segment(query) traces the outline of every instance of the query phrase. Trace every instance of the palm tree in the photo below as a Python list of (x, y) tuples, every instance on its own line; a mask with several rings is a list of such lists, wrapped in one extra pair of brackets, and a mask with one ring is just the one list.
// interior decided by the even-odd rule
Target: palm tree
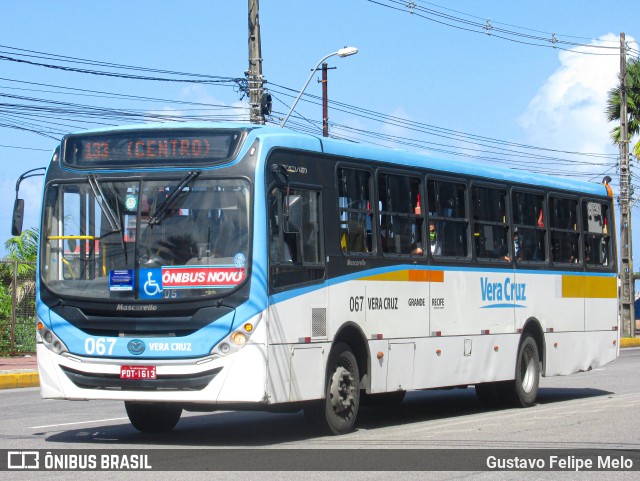
[(35, 292), (35, 278), (38, 243), (39, 232), (37, 228), (31, 228), (22, 232), (22, 234), (8, 239), (5, 243), (5, 247), (9, 253), (5, 256), (4, 260), (17, 262), (18, 285), (9, 287), (11, 290), (16, 289), (18, 304), (27, 295)]
[[(640, 59), (636, 59), (627, 60), (627, 101), (628, 123), (628, 130), (629, 138), (640, 133)], [(606, 112), (609, 121), (620, 121), (620, 85), (609, 91)], [(621, 135), (620, 126), (617, 126), (611, 130), (611, 138), (615, 144), (619, 144)], [(640, 142), (635, 144), (632, 152), (634, 156), (640, 157)]]

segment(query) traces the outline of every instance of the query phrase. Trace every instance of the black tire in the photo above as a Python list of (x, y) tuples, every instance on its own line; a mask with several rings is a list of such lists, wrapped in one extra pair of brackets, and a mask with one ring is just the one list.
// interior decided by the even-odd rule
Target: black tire
[(338, 435), (345, 434), (353, 430), (359, 408), (360, 396), (360, 379), (358, 365), (355, 356), (348, 345), (344, 343), (337, 343), (333, 348), (329, 356), (325, 385), (325, 399), (309, 403), (304, 408), (305, 417), (315, 428), (324, 433)]
[(499, 408), (507, 406), (527, 407), (534, 406), (538, 393), (540, 374), (540, 365), (537, 345), (534, 339), (528, 335), (523, 338), (519, 347), (515, 371), (515, 380), (475, 384), (476, 395), (481, 405), (486, 408)]
[(153, 433), (169, 432), (177, 425), (182, 413), (182, 407), (174, 404), (163, 404), (141, 403), (125, 401), (125, 408), (131, 424), (138, 430), (142, 432)]
[(512, 403), (517, 406), (522, 407), (529, 407), (534, 405), (538, 395), (540, 376), (540, 362), (537, 344), (533, 338), (527, 335), (522, 341), (519, 348), (515, 372), (515, 380), (509, 383), (509, 390)]

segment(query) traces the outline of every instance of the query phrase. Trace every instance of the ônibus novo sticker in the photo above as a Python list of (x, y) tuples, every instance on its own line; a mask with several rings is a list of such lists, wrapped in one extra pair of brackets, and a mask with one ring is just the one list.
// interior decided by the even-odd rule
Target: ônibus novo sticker
[(245, 277), (245, 268), (221, 266), (200, 266), (194, 267), (188, 266), (181, 266), (179, 267), (162, 267), (162, 289), (192, 288), (231, 288), (241, 283)]

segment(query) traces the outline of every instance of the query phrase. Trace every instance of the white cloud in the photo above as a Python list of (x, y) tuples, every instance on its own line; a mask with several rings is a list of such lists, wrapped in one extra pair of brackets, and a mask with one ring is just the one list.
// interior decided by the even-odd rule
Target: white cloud
[[(557, 149), (582, 152), (615, 153), (617, 149), (612, 146), (609, 135), (613, 125), (607, 121), (605, 113), (608, 91), (617, 84), (619, 72), (619, 57), (616, 50), (611, 50), (611, 55), (592, 55), (588, 53), (607, 53), (606, 50), (590, 49), (586, 47), (580, 47), (574, 50), (588, 52), (584, 54), (567, 51), (559, 51), (560, 66), (545, 82), (519, 119), (519, 123), (525, 131), (529, 143)], [(612, 47), (616, 45), (618, 38), (615, 34), (607, 34), (592, 42), (592, 45)], [(628, 42), (634, 42), (633, 38), (628, 38)]]

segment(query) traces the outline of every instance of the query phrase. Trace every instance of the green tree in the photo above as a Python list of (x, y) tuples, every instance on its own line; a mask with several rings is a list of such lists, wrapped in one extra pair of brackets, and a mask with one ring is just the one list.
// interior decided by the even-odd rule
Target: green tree
[[(630, 138), (640, 133), (640, 59), (636, 59), (627, 60), (627, 101), (628, 123), (628, 133)], [(620, 121), (620, 85), (609, 90), (606, 112), (609, 121)], [(615, 144), (619, 144), (621, 135), (620, 125), (612, 128), (611, 137)], [(640, 157), (640, 141), (633, 148), (632, 152), (634, 156)]]
[[(13, 237), (4, 243), (8, 253), (0, 264), (0, 352), (8, 353), (11, 345), (16, 352), (34, 352), (36, 347), (34, 334), (35, 304), (34, 294), (35, 290), (35, 266), (38, 249), (38, 229), (28, 229), (19, 236)], [(15, 323), (8, 329), (13, 307), (12, 300), (15, 293), (16, 298)], [(14, 265), (17, 269), (17, 282), (14, 286)]]
[(38, 240), (39, 232), (37, 228), (31, 228), (22, 232), (22, 234), (8, 239), (5, 243), (5, 247), (8, 252), (4, 259), (8, 261), (17, 261), (18, 276), (19, 280), (17, 286), (11, 285), (10, 290), (16, 289), (18, 304), (27, 295), (32, 294), (35, 290), (35, 280), (36, 264), (38, 248)]

